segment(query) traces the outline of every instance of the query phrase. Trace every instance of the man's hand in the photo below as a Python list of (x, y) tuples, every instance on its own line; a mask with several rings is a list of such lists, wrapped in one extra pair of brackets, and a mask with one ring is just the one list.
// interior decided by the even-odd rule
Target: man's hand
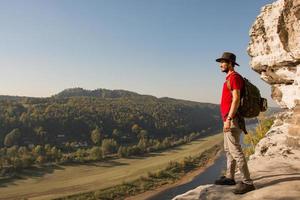
[(224, 122), (223, 131), (226, 132), (230, 131), (231, 124), (231, 120), (228, 119)]

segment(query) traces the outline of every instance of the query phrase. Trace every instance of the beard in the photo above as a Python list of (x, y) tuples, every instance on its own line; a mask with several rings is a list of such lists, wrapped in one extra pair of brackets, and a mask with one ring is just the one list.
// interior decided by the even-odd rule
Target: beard
[(225, 69), (220, 70), (225, 73), (228, 73), (229, 69), (227, 68)]

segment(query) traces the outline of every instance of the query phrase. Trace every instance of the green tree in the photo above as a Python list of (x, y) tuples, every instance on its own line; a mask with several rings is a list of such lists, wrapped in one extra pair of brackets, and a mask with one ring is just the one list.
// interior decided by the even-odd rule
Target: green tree
[(9, 148), (8, 147), (6, 153), (8, 157), (17, 157), (18, 153), (18, 147), (17, 146), (13, 146)]
[(36, 163), (39, 164), (43, 164), (45, 161), (45, 157), (41, 155), (39, 155), (36, 159)]
[(29, 153), (26, 147), (24, 146), (20, 146), (22, 147), (19, 147), (18, 151), (18, 155), (24, 155), (29, 154)]
[(96, 145), (100, 144), (101, 138), (101, 133), (99, 128), (97, 126), (91, 133), (91, 138), (92, 142)]
[(48, 161), (54, 161), (56, 157), (57, 156), (53, 154), (53, 151), (56, 155), (57, 151), (56, 147), (51, 147), (51, 146), (50, 144), (46, 144), (44, 145), (45, 159)]
[(17, 171), (21, 169), (22, 167), (22, 160), (18, 157), (12, 157), (11, 159), (11, 163), (14, 169), (18, 170)]
[(45, 142), (47, 133), (44, 129), (44, 128), (40, 126), (35, 128), (34, 127), (34, 131), (39, 140), (40, 143), (43, 144)]
[(40, 145), (35, 146), (32, 150), (32, 154), (33, 153), (35, 157), (37, 157), (41, 155), (43, 155), (44, 152), (42, 151), (44, 151), (42, 146)]
[(56, 149), (58, 148), (54, 146), (54, 147), (51, 148), (48, 152), (48, 159), (52, 160), (50, 161), (54, 161), (58, 162), (56, 161), (60, 160), (61, 156), (61, 153), (59, 149)]
[(139, 141), (138, 145), (137, 145), (141, 152), (141, 153), (145, 153), (146, 151), (146, 146), (147, 148), (146, 144), (145, 139), (141, 138)]
[(118, 147), (117, 142), (113, 139), (104, 139), (102, 142), (101, 149), (102, 147), (103, 156), (107, 155), (108, 154), (114, 153), (116, 152)]
[(75, 156), (76, 161), (83, 162), (85, 161), (86, 153), (87, 152), (83, 149), (79, 148), (79, 150), (78, 148), (75, 154), (76, 158)]
[(148, 138), (148, 131), (143, 129), (139, 132), (138, 137), (138, 139), (142, 139), (140, 138), (144, 139)]
[(128, 157), (129, 156), (128, 152), (128, 148), (126, 147), (120, 146), (118, 150), (118, 157), (122, 158), (123, 157)]
[(18, 142), (21, 136), (21, 133), (19, 129), (17, 128), (15, 129), (14, 129), (9, 133), (5, 136), (4, 143), (5, 146), (11, 146), (17, 144), (18, 144)]
[(20, 157), (20, 159), (22, 163), (22, 167), (24, 168), (29, 167), (33, 164), (34, 160), (31, 154), (27, 153), (29, 154), (22, 154)]
[(112, 133), (112, 137), (116, 140), (119, 140), (122, 134), (120, 130), (116, 129), (114, 129)]
[(167, 148), (171, 146), (172, 145), (171, 141), (169, 137), (167, 137), (163, 140), (162, 144), (163, 148)]
[(136, 134), (136, 135), (141, 131), (141, 127), (137, 124), (134, 124), (131, 128), (132, 132)]
[(102, 151), (100, 147), (96, 146), (95, 146), (91, 148), (90, 151), (90, 159), (94, 160), (98, 160), (102, 158)]

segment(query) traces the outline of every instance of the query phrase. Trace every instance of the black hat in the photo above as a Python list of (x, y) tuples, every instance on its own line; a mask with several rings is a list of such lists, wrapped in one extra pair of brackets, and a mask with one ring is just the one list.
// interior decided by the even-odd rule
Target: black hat
[(222, 60), (231, 61), (234, 65), (241, 66), (237, 63), (236, 62), (236, 58), (235, 54), (228, 52), (224, 52), (221, 58), (216, 59), (217, 62), (221, 62)]

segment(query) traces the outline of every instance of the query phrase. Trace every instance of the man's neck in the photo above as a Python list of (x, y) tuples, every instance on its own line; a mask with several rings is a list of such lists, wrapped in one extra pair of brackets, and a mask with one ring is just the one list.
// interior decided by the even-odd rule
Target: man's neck
[(229, 71), (227, 73), (226, 78), (235, 71), (233, 70), (235, 69), (229, 69)]

